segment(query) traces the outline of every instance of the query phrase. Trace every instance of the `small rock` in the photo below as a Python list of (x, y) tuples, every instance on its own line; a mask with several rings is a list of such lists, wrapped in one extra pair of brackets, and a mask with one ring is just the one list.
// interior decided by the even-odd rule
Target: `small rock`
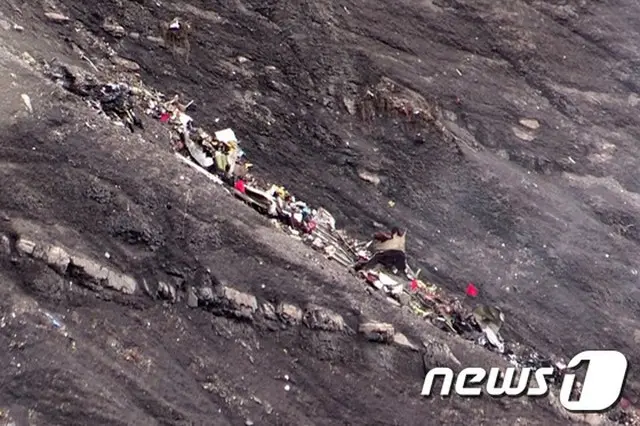
[(458, 119), (456, 114), (452, 111), (447, 110), (443, 110), (443, 114), (447, 121), (456, 122), (457, 120)]
[(45, 13), (45, 15), (48, 19), (54, 22), (66, 22), (70, 20), (70, 18), (60, 13), (54, 12), (49, 12)]
[(509, 160), (510, 156), (508, 152), (505, 150), (504, 149), (496, 151), (496, 156), (504, 160)]
[(393, 336), (393, 340), (395, 344), (405, 347), (409, 348), (415, 351), (418, 351), (419, 349), (417, 346), (410, 342), (406, 336), (401, 333), (397, 333)]
[(261, 305), (261, 311), (264, 317), (269, 320), (274, 321), (278, 320), (278, 315), (275, 308), (271, 303), (265, 302)]
[(25, 106), (30, 113), (33, 113), (33, 107), (30, 98), (27, 94), (22, 94), (21, 97)]
[(325, 244), (322, 240), (321, 238), (315, 238), (312, 243), (311, 246), (315, 249), (320, 250), (324, 248)]
[(210, 287), (206, 286), (200, 288), (197, 295), (199, 299), (205, 302), (210, 302), (214, 300), (214, 296), (213, 289)]
[(198, 307), (198, 305), (199, 301), (194, 288), (192, 287), (188, 290), (187, 304), (190, 308), (194, 308)]
[(540, 124), (538, 120), (534, 119), (520, 119), (519, 122), (521, 125), (530, 129), (535, 130), (539, 128)]
[(35, 243), (29, 240), (27, 240), (23, 238), (19, 238), (16, 244), (16, 248), (18, 252), (23, 254), (32, 255), (36, 247)]
[(122, 68), (129, 71), (139, 71), (141, 66), (137, 63), (133, 61), (117, 56), (112, 56), (110, 59), (113, 64)]
[(253, 426), (254, 424), (254, 422), (252, 420), (248, 419), (247, 419), (245, 423), (246, 426)]
[(286, 303), (280, 303), (277, 308), (276, 312), (279, 318), (284, 322), (290, 325), (295, 325), (299, 324), (302, 320), (303, 314), (302, 310), (298, 307), (294, 305)]
[(523, 140), (527, 141), (531, 141), (535, 139), (535, 136), (529, 133), (528, 132), (516, 127), (512, 127), (512, 130), (516, 137)]
[(346, 97), (343, 98), (343, 103), (345, 107), (350, 115), (355, 115), (357, 111), (356, 109), (356, 105), (354, 100)]
[(392, 324), (376, 322), (368, 322), (359, 325), (359, 332), (363, 334), (368, 340), (381, 343), (391, 343), (393, 340), (395, 332), (394, 328)]
[(11, 243), (9, 237), (3, 234), (0, 238), (0, 248), (2, 252), (3, 253), (7, 255), (11, 255), (12, 250), (11, 247)]
[(20, 32), (24, 31), (24, 27), (20, 25), (16, 24), (13, 24), (13, 28), (15, 31)]
[(303, 322), (308, 328), (327, 331), (343, 331), (345, 328), (345, 323), (342, 316), (326, 308), (311, 304), (307, 307), (303, 318)]
[(143, 289), (147, 295), (155, 299), (155, 298), (157, 294), (157, 290), (155, 293), (151, 291), (151, 290), (146, 280), (146, 279), (143, 278), (142, 285), (143, 285)]
[(26, 62), (30, 65), (34, 65), (38, 62), (27, 52), (23, 52), (21, 56), (24, 61)]
[(158, 292), (160, 296), (167, 300), (169, 300), (173, 302), (176, 300), (176, 292), (175, 287), (171, 285), (161, 281), (158, 284)]
[(248, 62), (250, 60), (247, 58), (242, 56), (238, 56), (237, 59), (237, 61), (241, 64)]
[(147, 36), (147, 40), (149, 41), (160, 45), (164, 45), (164, 39), (160, 37), (152, 36)]
[(129, 32), (129, 37), (135, 40), (139, 40), (140, 36), (140, 34), (136, 32), (131, 32), (130, 34)]
[(373, 173), (363, 170), (359, 171), (358, 170), (358, 175), (361, 179), (366, 181), (375, 185), (379, 185), (381, 181), (380, 177)]
[(266, 66), (265, 67), (265, 71), (272, 72), (277, 70), (278, 69), (274, 66), (270, 65)]
[(124, 37), (126, 35), (126, 31), (124, 27), (116, 23), (110, 22), (109, 23), (108, 21), (104, 23), (102, 27), (104, 31), (105, 31), (111, 35), (118, 38)]

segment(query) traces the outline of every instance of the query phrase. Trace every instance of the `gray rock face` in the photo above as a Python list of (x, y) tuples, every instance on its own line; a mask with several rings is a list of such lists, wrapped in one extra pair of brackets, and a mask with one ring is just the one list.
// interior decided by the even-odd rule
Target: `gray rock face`
[(99, 263), (83, 257), (77, 256), (72, 256), (71, 259), (70, 264), (82, 269), (84, 273), (105, 287), (120, 291), (126, 294), (133, 294), (137, 288), (137, 283), (135, 279), (127, 275), (116, 272), (106, 267), (101, 266)]

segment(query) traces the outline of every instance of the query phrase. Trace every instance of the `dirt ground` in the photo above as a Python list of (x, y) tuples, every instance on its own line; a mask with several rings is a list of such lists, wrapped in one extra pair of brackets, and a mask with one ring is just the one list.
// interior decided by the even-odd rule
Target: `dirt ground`
[[(265, 300), (320, 304), (339, 312), (352, 327), (363, 317), (392, 323), (412, 340), (446, 344), (463, 365), (489, 366), (505, 362), (494, 354), (444, 333), (366, 292), (363, 284), (308, 248), (273, 229), (265, 219), (174, 158), (166, 128), (144, 116), (145, 130), (133, 134), (97, 115), (83, 101), (45, 79), (22, 53), (49, 62), (55, 59), (107, 75), (131, 78), (134, 73), (108, 66), (107, 51), (140, 64), (139, 77), (150, 87), (195, 101), (189, 114), (206, 129), (233, 128), (260, 176), (285, 185), (301, 199), (328, 209), (351, 234), (366, 237), (378, 224), (407, 226), (410, 262), (451, 293), (462, 293), (468, 280), (480, 287), (479, 301), (498, 304), (506, 314), (504, 337), (567, 358), (586, 349), (608, 348), (624, 351), (632, 367), (625, 395), (637, 405), (640, 378), (634, 368), (640, 361), (638, 215), (640, 211), (637, 140), (640, 135), (638, 61), (640, 6), (631, 1), (398, 1), (391, 3), (345, 1), (255, 2), (112, 0), (99, 2), (7, 0), (0, 5), (0, 85), (5, 101), (0, 104), (0, 232), (34, 232), (103, 261), (147, 283), (201, 284), (205, 267), (219, 280)], [(370, 343), (359, 337), (295, 328), (273, 330), (258, 323), (241, 322), (149, 297), (141, 288), (133, 296), (84, 288), (33, 260), (0, 254), (1, 359), (6, 369), (0, 381), (0, 413), (17, 424), (183, 424), (382, 425), (405, 424), (568, 424), (547, 400), (425, 399), (419, 396), (424, 374), (420, 353), (404, 348)], [(189, 19), (194, 27), (189, 65), (158, 44), (159, 24), (178, 15)], [(367, 101), (367, 90), (383, 98), (388, 91), (404, 94), (412, 106), (432, 113), (445, 128), (419, 121), (413, 110), (406, 116)], [(107, 17), (123, 27), (126, 34), (119, 38), (102, 28)], [(378, 186), (357, 177), (363, 169), (380, 176)], [(65, 331), (53, 327), (43, 312), (58, 314)], [(59, 23), (44, 14), (55, 11), (71, 18)], [(27, 112), (20, 95), (29, 94), (34, 113)], [(381, 88), (385, 78), (395, 82), (394, 90)]]

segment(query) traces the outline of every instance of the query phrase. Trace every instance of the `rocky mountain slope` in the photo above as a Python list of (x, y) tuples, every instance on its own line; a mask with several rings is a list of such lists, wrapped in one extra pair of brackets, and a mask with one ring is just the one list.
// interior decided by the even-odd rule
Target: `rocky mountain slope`
[[(348, 330), (369, 319), (391, 323), (411, 341), (436, 348), (435, 361), (450, 365), (504, 365), (497, 355), (441, 331), (365, 291), (365, 286), (342, 268), (272, 228), (265, 219), (174, 158), (166, 127), (143, 116), (145, 130), (133, 133), (96, 114), (89, 105), (42, 76), (43, 64), (66, 63), (109, 80), (141, 80), (149, 87), (194, 101), (189, 113), (201, 126), (214, 130), (232, 127), (260, 176), (287, 186), (300, 198), (328, 209), (350, 233), (366, 237), (378, 224), (407, 226), (412, 263), (449, 292), (462, 294), (468, 280), (480, 286), (479, 301), (500, 305), (507, 317), (504, 337), (566, 358), (585, 349), (612, 348), (627, 353), (632, 368), (625, 396), (635, 403), (639, 380), (632, 367), (638, 362), (638, 181), (637, 56), (639, 7), (634, 2), (538, 1), (519, 0), (501, 4), (485, 1), (317, 2), (166, 2), (122, 0), (89, 3), (72, 0), (29, 2), (9, 0), (0, 5), (2, 87), (0, 155), (0, 231), (13, 239), (0, 257), (2, 284), (0, 339), (5, 370), (0, 387), (3, 417), (18, 424), (470, 424), (567, 424), (567, 415), (546, 400), (425, 399), (418, 396), (424, 376), (421, 354), (403, 346), (375, 344)], [(188, 287), (206, 288), (219, 284), (274, 304), (287, 303), (307, 310), (310, 303), (340, 315), (345, 326), (339, 331), (275, 322), (256, 314), (249, 319), (189, 306)], [(138, 284), (131, 295), (99, 287), (71, 271), (57, 272), (40, 259), (18, 253), (18, 236), (42, 244), (54, 244), (131, 276)], [(173, 55), (160, 43), (160, 23), (181, 15), (193, 23), (189, 63)], [(177, 288), (176, 303), (154, 298), (159, 281)], [(377, 186), (359, 177), (364, 171), (379, 177)], [(400, 106), (379, 100), (405, 99)], [(29, 95), (30, 112), (21, 95)]]

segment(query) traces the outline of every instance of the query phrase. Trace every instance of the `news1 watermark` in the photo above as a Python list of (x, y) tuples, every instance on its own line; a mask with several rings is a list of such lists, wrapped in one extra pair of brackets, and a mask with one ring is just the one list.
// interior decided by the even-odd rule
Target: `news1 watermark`
[[(589, 413), (606, 411), (614, 406), (621, 398), (628, 371), (628, 362), (626, 356), (620, 352), (611, 350), (590, 350), (581, 352), (572, 358), (567, 365), (561, 384), (559, 399), (563, 407), (569, 411), (577, 413)], [(443, 377), (440, 396), (449, 396), (453, 393), (466, 397), (478, 397), (484, 393), (493, 397), (538, 397), (547, 395), (549, 391), (549, 379), (554, 373), (554, 367), (543, 367), (538, 369), (509, 367), (505, 369), (497, 368), (488, 369), (476, 367), (467, 367), (456, 375), (452, 369), (444, 367), (428, 370), (423, 385), (421, 396), (431, 396), (436, 378)], [(588, 364), (578, 399), (572, 398), (576, 383), (576, 374), (568, 370), (575, 371), (584, 365)]]

